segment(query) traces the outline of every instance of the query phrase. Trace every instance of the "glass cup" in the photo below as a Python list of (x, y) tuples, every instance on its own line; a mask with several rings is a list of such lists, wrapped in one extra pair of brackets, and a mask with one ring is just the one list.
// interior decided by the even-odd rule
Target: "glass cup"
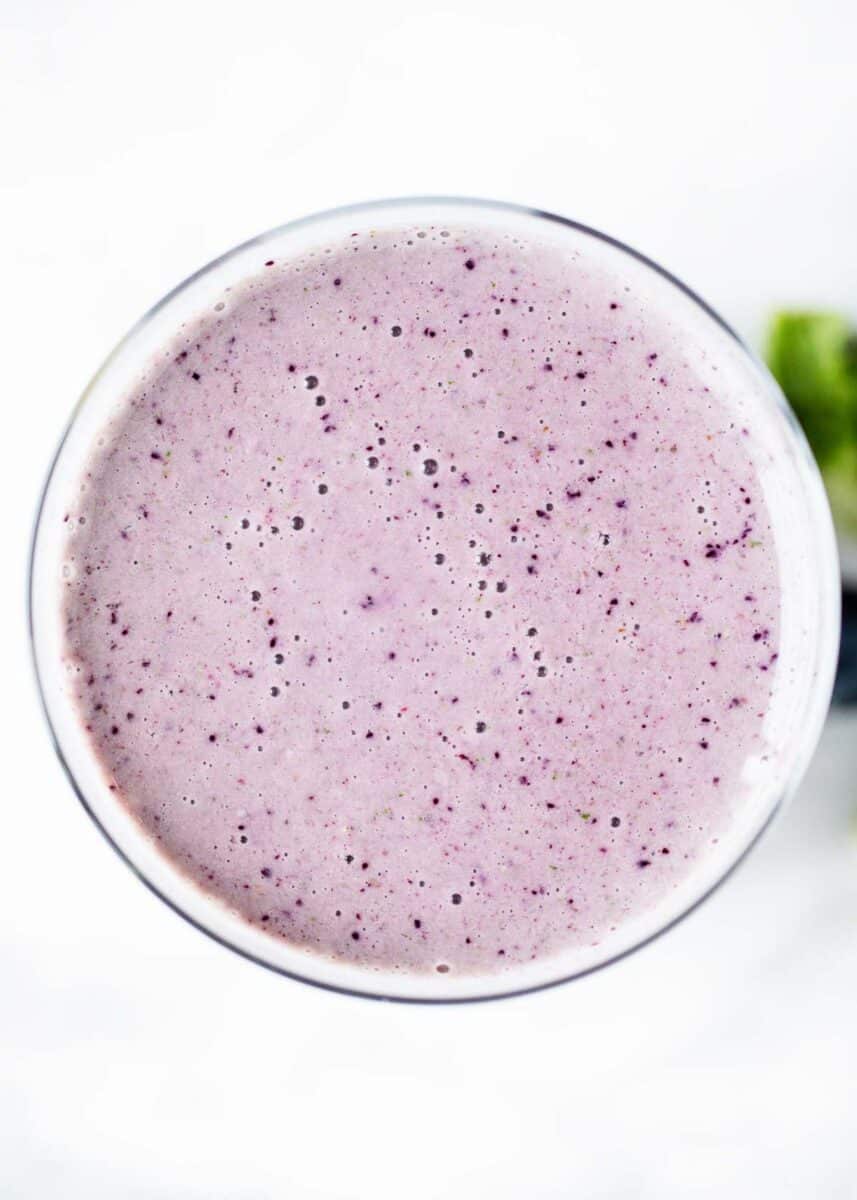
[[(833, 531), (823, 486), (805, 439), (773, 378), (722, 320), (697, 296), (656, 264), (613, 239), (567, 219), (528, 208), (481, 200), (427, 197), (358, 204), (290, 222), (229, 251), (180, 284), (149, 311), (110, 354), (79, 400), (54, 458), (40, 501), (31, 554), (29, 598), (32, 649), (42, 702), (57, 753), (78, 798), (112, 846), (148, 888), (199, 929), (244, 956), (286, 976), (329, 989), (374, 998), (429, 1002), (451, 1002), (493, 998), (533, 991), (582, 976), (641, 947), (692, 911), (734, 870), (796, 789), (819, 737), (830, 699), (839, 635), (839, 576)], [(724, 378), (753, 399), (753, 420), (771, 454), (758, 469), (773, 528), (782, 580), (781, 639), (776, 688), (764, 732), (772, 753), (728, 830), (676, 888), (646, 911), (626, 921), (595, 945), (577, 948), (503, 971), (478, 975), (420, 974), (360, 966), (329, 958), (265, 934), (202, 889), (171, 862), (112, 793), (78, 716), (63, 663), (60, 592), (64, 547), (63, 515), (97, 440), (112, 413), (138, 381), (150, 357), (170, 341), (182, 325), (213, 309), (227, 289), (257, 272), (267, 258), (282, 261), (316, 247), (335, 244), (353, 232), (406, 225), (410, 228), (460, 226), (513, 233), (570, 248), (582, 245), (692, 325)]]

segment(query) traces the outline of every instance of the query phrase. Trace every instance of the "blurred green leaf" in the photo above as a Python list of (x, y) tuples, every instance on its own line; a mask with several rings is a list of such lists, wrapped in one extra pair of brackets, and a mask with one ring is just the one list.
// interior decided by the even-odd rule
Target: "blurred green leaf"
[(835, 520), (843, 531), (857, 536), (857, 333), (844, 316), (829, 312), (803, 312), (785, 311), (775, 315), (769, 331), (766, 356), (770, 367), (803, 427), (823, 474)]

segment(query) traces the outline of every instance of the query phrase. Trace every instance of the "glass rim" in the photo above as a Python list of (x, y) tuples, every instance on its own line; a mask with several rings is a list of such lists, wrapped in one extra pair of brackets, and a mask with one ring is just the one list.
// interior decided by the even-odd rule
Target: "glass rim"
[[(535, 994), (578, 980), (619, 962), (651, 944), (699, 909), (733, 874), (760, 841), (800, 782), (819, 736), (832, 694), (841, 614), (837, 552), (831, 517), (819, 471), (800, 425), (768, 368), (721, 315), (687, 284), (651, 258), (616, 238), (584, 223), (538, 207), (477, 197), (426, 194), (364, 201), (321, 210), (277, 225), (226, 250), (192, 272), (151, 305), (109, 351), (73, 406), (49, 464), (38, 497), (29, 545), (27, 568), (27, 624), (29, 648), (39, 701), (55, 754), (79, 802), (105, 840), (144, 886), (191, 926), (221, 946), (278, 975), (332, 993), (372, 1000), (431, 1006), (471, 1004)], [(829, 559), (824, 616), (832, 619), (826, 655), (819, 652), (819, 665), (799, 767), (775, 796), (757, 829), (714, 880), (674, 915), (647, 934), (598, 961), (548, 979), (521, 986), (513, 984), (517, 968), (509, 970), (510, 986), (499, 991), (479, 992), (479, 982), (501, 974), (473, 974), (474, 992), (461, 995), (403, 994), (371, 987), (371, 968), (360, 968), (366, 978), (366, 988), (328, 981), (291, 969), (239, 944), (187, 910), (152, 879), (110, 831), (96, 811), (69, 762), (58, 733), (38, 655), (39, 637), (35, 612), (36, 567), (43, 516), (60, 459), (80, 415), (98, 383), (117, 359), (160, 314), (196, 283), (251, 250), (328, 221), (384, 211), (393, 214), (426, 207), (436, 208), (439, 216), (454, 207), (540, 221), (588, 237), (627, 256), (679, 291), (721, 329), (762, 378), (801, 453), (808, 483), (815, 492), (816, 517), (821, 519), (826, 546), (818, 556)], [(212, 908), (226, 907), (223, 901), (196, 884)], [(177, 875), (185, 875), (164, 850), (159, 853)], [(288, 941), (264, 934), (269, 942)], [(402, 972), (402, 978), (417, 976), (416, 972)], [(322, 960), (323, 954), (310, 952), (311, 956)], [(139, 825), (140, 838), (148, 836)]]

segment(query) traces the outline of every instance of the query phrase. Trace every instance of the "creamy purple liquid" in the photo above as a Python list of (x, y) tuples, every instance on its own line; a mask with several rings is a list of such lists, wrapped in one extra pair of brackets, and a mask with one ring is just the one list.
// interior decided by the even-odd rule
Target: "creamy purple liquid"
[(754, 460), (754, 436), (701, 369), (706, 347), (593, 259), (493, 232), (439, 229), (366, 234), (302, 259), (269, 265), (166, 349), (116, 415), (91, 459), (78, 505), (70, 513), (63, 617), (79, 715), (114, 791), (175, 865), (252, 924), (290, 943), (367, 966), (466, 973), (493, 971), (605, 938), (621, 922), (650, 908), (702, 861), (745, 797), (744, 765), (763, 752), (762, 729), (776, 673), (779, 595), (778, 565)]

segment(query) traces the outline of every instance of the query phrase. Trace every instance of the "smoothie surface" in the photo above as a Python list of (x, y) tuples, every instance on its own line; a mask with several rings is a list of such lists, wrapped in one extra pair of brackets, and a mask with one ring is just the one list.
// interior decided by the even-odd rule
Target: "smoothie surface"
[(780, 572), (756, 465), (763, 448), (718, 381), (703, 329), (640, 293), (593, 254), (484, 229), (435, 226), (364, 233), (290, 261), (271, 261), (165, 348), (104, 430), (68, 520), (67, 565), (62, 600), (66, 647), (80, 717), (113, 790), (170, 859), (215, 897), (275, 938), (369, 967), (464, 973), (495, 971), (605, 938), (618, 924), (652, 906), (699, 864), (747, 796), (746, 765), (766, 752), (762, 729), (777, 673)]

